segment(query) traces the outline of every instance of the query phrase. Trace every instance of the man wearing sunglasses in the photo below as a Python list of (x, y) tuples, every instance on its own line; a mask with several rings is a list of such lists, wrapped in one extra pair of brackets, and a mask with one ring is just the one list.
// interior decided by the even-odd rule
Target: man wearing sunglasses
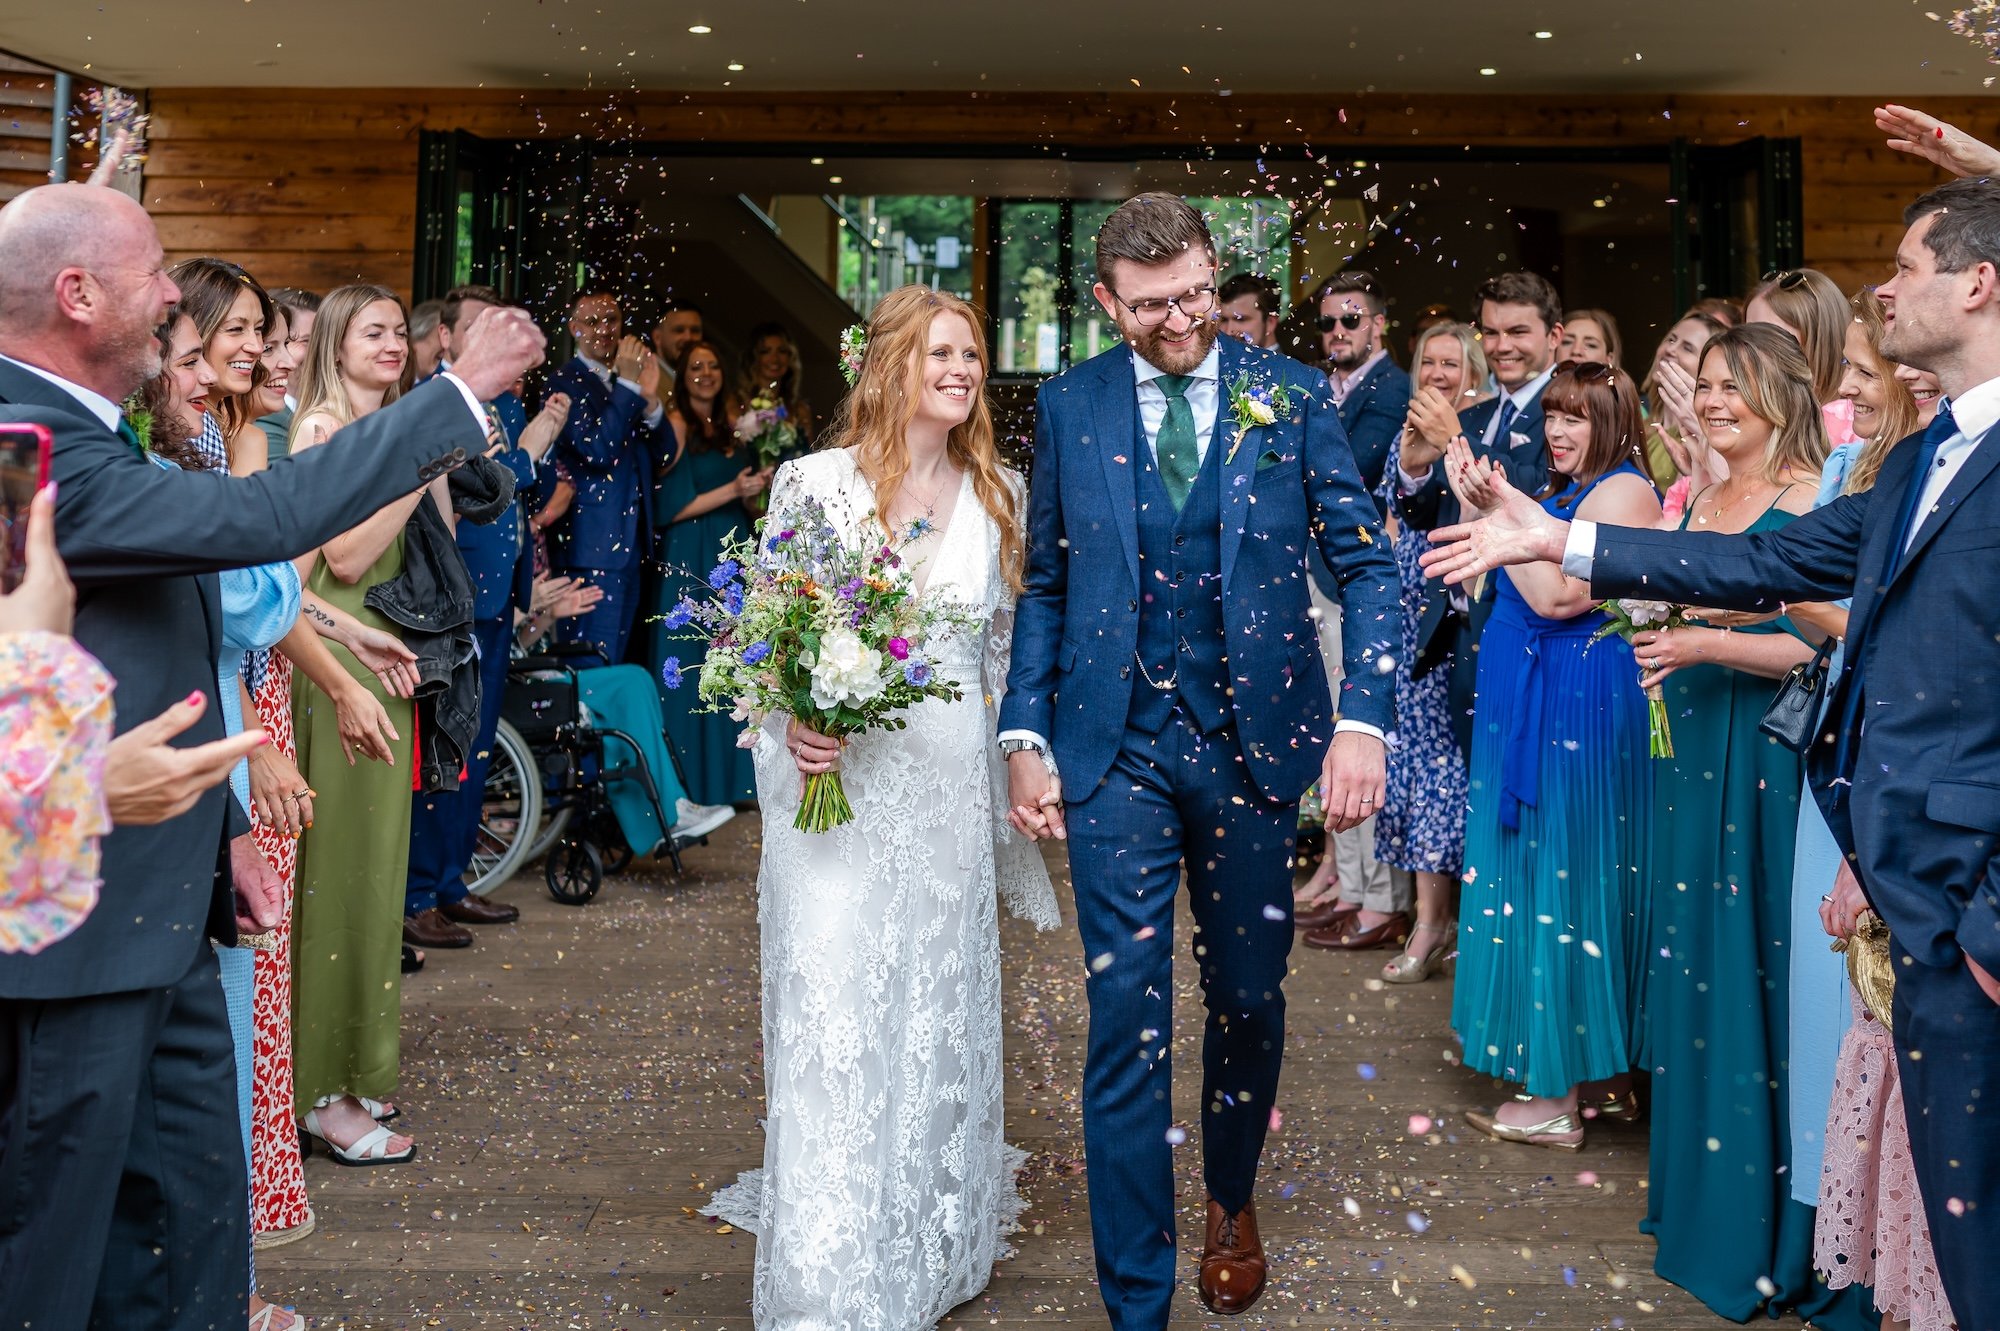
[[(1413, 397), (1397, 478), (1400, 517), (1416, 530), (1429, 531), (1461, 521), (1460, 504), (1448, 490), (1437, 462), (1455, 435), (1463, 434), (1477, 457), (1493, 459), (1523, 493), (1539, 493), (1550, 475), (1541, 396), (1552, 376), (1562, 330), (1561, 298), (1547, 280), (1531, 272), (1508, 272), (1486, 279), (1475, 292), (1475, 316), (1482, 344), (1500, 394), (1459, 413), (1432, 389)], [(1476, 669), (1473, 651), (1493, 602), (1494, 584), (1491, 579), (1462, 588), (1429, 583), (1418, 631), (1419, 653), (1411, 668), (1415, 678), (1449, 662), (1451, 711), (1461, 751), (1470, 752)]]
[(1379, 486), (1392, 441), (1403, 426), (1412, 389), (1409, 375), (1388, 357), (1385, 306), (1376, 278), (1368, 272), (1351, 270), (1331, 275), (1321, 283), (1313, 301), (1320, 341), (1331, 390), (1364, 482), (1372, 494)]

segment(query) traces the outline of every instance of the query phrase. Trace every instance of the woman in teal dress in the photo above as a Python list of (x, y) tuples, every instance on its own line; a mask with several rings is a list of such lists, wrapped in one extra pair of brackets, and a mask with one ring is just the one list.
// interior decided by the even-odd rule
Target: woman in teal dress
[[(1860, 1331), (1875, 1319), (1861, 1291), (1830, 1292), (1812, 1270), (1814, 1208), (1792, 1199), (1789, 1118), (1789, 977), (1794, 945), (1790, 903), (1803, 760), (1757, 729), (1780, 676), (1813, 653), (1785, 618), (1755, 624), (1713, 615), (1713, 623), (1635, 634), (1633, 645), (1645, 684), (1663, 684), (1676, 757), (1656, 763), (1656, 805), (1646, 875), (1652, 887), (1653, 936), (1647, 994), (1653, 1105), (1648, 1213), (1641, 1227), (1657, 1238), (1656, 1272), (1733, 1321), (1789, 1310), (1822, 1326)], [(1728, 479), (1695, 490), (1681, 521), (1685, 531), (1774, 532), (1811, 507), (1828, 444), (1808, 369), (1794, 339), (1776, 327), (1748, 324), (1713, 338), (1702, 355), (1694, 404), (1711, 449), (1728, 463)]]
[[(1492, 1112), (1468, 1111), (1466, 1120), (1495, 1139), (1575, 1150), (1584, 1143), (1578, 1088), (1629, 1074), (1641, 1012), (1647, 897), (1638, 871), (1651, 814), (1652, 772), (1647, 759), (1647, 710), (1629, 647), (1615, 636), (1591, 642), (1606, 621), (1586, 585), (1543, 562), (1503, 571), (1480, 646), (1453, 1018), (1467, 1066), (1525, 1086), (1526, 1094)], [(1555, 516), (1646, 527), (1659, 519), (1659, 497), (1643, 470), (1643, 435), (1636, 387), (1628, 376), (1599, 363), (1563, 363), (1543, 396), (1553, 477), (1540, 500)], [(1484, 508), (1476, 478), (1460, 489), (1467, 508)], [(1471, 462), (1462, 441), (1453, 445), (1453, 464)], [(1448, 464), (1447, 476), (1461, 478), (1461, 465)]]
[(747, 503), (763, 493), (771, 476), (733, 435), (731, 406), (724, 393), (723, 360), (713, 344), (698, 340), (684, 349), (677, 371), (669, 423), (680, 443), (679, 458), (657, 482), (652, 509), (659, 523), (657, 546), (663, 569), (647, 619), (648, 659), (660, 689), (666, 729), (681, 757), (689, 797), (704, 806), (755, 802), (754, 770), (749, 752), (736, 745), (743, 726), (722, 713), (702, 712), (694, 689), (667, 689), (659, 677), (668, 660), (690, 670), (699, 663), (699, 643), (670, 626), (665, 617), (684, 596), (699, 597), (708, 592), (704, 579), (718, 559), (723, 541), (748, 534), (753, 520)]

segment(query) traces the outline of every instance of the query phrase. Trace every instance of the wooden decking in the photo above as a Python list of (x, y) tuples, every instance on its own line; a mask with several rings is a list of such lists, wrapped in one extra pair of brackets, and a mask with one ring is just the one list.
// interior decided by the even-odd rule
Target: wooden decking
[[(533, 874), (501, 894), (524, 910), (519, 926), (482, 929), (473, 950), (441, 953), (405, 984), (404, 1121), (422, 1147), (411, 1166), (345, 1170), (319, 1157), (307, 1165), (319, 1232), (259, 1258), (262, 1290), (328, 1326), (416, 1328), (679, 1328), (748, 1331), (754, 1238), (694, 1214), (714, 1186), (761, 1160), (754, 816), (743, 816), (690, 856), (687, 878), (638, 867), (581, 910), (553, 904)], [(1208, 1316), (1192, 1295), (1192, 1260), (1200, 1241), (1198, 1142), (1182, 1147), (1184, 1288), (1175, 1327), (1721, 1328), (1729, 1325), (1651, 1274), (1651, 1243), (1635, 1229), (1645, 1201), (1645, 1129), (1600, 1128), (1580, 1155), (1494, 1145), (1461, 1124), (1459, 1111), (1495, 1100), (1496, 1085), (1456, 1065), (1446, 979), (1400, 990), (1371, 980), (1385, 954), (1345, 958), (1300, 949), (1294, 954), (1282, 1130), (1271, 1139), (1260, 1186), (1260, 1217), (1275, 1265), (1271, 1288), (1257, 1310), (1232, 1322)], [(1041, 935), (1005, 921), (1009, 1137), (1032, 1152), (1026, 1229), (984, 1296), (946, 1318), (947, 1327), (1104, 1326), (1092, 1275), (1078, 1106), (1084, 1027), (1081, 958), (1073, 930)], [(1179, 970), (1176, 1107), (1187, 1122), (1197, 1102), (1199, 1008), (1190, 964)]]

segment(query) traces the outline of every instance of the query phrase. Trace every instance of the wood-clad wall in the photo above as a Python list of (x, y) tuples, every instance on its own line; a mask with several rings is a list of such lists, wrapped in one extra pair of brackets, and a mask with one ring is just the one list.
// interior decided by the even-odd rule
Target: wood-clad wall
[[(488, 137), (703, 144), (1005, 146), (1027, 149), (1198, 149), (1210, 144), (1248, 144), (1338, 153), (1460, 146), (1627, 147), (1673, 141), (1722, 144), (1762, 135), (1803, 138), (1806, 257), (1848, 287), (1884, 277), (1905, 202), (1943, 176), (1928, 164), (1890, 153), (1872, 126), (1870, 100), (1850, 98), (1359, 96), (1344, 98), (1265, 95), (1181, 98), (1148, 95), (904, 94), (606, 94), (406, 89), (167, 89), (151, 95), (152, 149), (143, 192), (172, 257), (221, 252), (244, 263), (269, 285), (327, 286), (363, 279), (409, 289), (419, 130), (459, 128)], [(1964, 99), (1921, 104), (1975, 132), (1993, 133), (1992, 103)]]

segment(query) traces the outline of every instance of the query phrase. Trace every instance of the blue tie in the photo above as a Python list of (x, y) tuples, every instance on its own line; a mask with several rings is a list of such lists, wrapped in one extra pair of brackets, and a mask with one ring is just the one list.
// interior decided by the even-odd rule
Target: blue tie
[(1504, 399), (1498, 415), (1498, 422), (1493, 441), (1493, 447), (1497, 450), (1507, 450), (1510, 446), (1508, 435), (1511, 426), (1518, 417), (1519, 411), (1510, 396)]
[[(1897, 570), (1917, 519), (1921, 497), (1941, 444), (1959, 434), (1949, 401), (1941, 401), (1932, 423), (1927, 427), (1917, 448), (1917, 458), (1903, 496), (1894, 535), (1886, 553), (1876, 588), (1876, 596), (1885, 595), (1889, 582)], [(1859, 737), (1860, 711), (1864, 695), (1860, 653), (1850, 653), (1846, 668), (1854, 676), (1848, 683), (1835, 736), (1835, 774), (1840, 781), (1849, 781), (1853, 775), (1855, 746)], [(1845, 787), (1836, 787), (1835, 799), (1844, 797)]]

